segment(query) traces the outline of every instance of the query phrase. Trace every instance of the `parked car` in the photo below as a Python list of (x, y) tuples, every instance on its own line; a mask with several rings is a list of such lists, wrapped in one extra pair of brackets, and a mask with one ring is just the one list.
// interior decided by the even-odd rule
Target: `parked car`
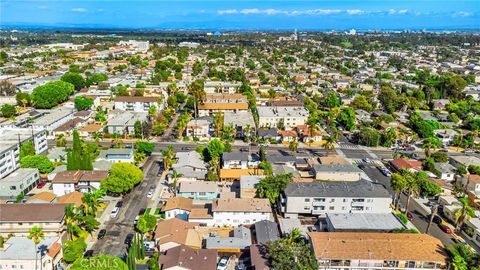
[(452, 232), (450, 228), (450, 227), (445, 224), (442, 223), (438, 225), (443, 232), (447, 234), (451, 234)]
[(118, 207), (114, 207), (111, 212), (110, 215), (111, 218), (116, 218), (118, 215), (120, 209)]
[(413, 215), (409, 212), (407, 212), (407, 217), (410, 222), (412, 222), (414, 219)]
[(98, 234), (97, 239), (103, 239), (106, 234), (106, 229), (101, 229)]
[(383, 167), (379, 167), (380, 172), (384, 175), (388, 177), (390, 177), (392, 175), (391, 171), (390, 171), (387, 169)]
[(439, 216), (437, 215), (436, 214), (433, 218), (433, 222), (436, 224), (440, 224), (444, 223), (443, 219)]
[(85, 250), (84, 257), (85, 258), (89, 258), (93, 256), (94, 252), (93, 250), (87, 250), (86, 252)]
[(119, 208), (121, 208), (123, 205), (123, 201), (118, 201), (115, 206)]
[(309, 232), (317, 232), (317, 230), (318, 232), (317, 227), (313, 226), (309, 226), (308, 229)]
[(127, 246), (131, 246), (130, 245), (133, 239), (133, 235), (134, 234), (131, 233), (127, 234), (126, 239), (125, 237), (124, 244), (126, 244)]
[(140, 215), (137, 215), (134, 220), (134, 225), (136, 225), (140, 217)]
[(144, 214), (145, 214), (146, 210), (145, 208), (141, 208), (139, 211), (138, 215), (140, 216)]
[(40, 189), (44, 187), (47, 183), (46, 181), (40, 181), (37, 185), (37, 189)]
[(147, 194), (147, 198), (152, 198), (153, 196), (154, 190), (153, 186), (152, 188), (150, 188)]
[(248, 148), (244, 147), (240, 148), (240, 151), (243, 152), (248, 152), (249, 151)]
[(230, 260), (230, 257), (224, 256), (223, 256), (218, 263), (217, 268), (217, 270), (226, 270)]

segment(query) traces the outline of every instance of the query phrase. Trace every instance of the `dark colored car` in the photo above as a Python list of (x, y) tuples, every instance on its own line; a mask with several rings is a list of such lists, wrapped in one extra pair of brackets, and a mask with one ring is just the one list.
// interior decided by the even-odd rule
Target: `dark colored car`
[(440, 216), (436, 215), (433, 217), (433, 222), (437, 224), (441, 224), (443, 221), (443, 220)]
[(447, 234), (451, 234), (452, 232), (450, 228), (451, 227), (446, 226), (448, 225), (443, 224), (439, 224), (440, 229), (445, 233)]
[(317, 232), (318, 231), (316, 227), (314, 226), (309, 226), (308, 229), (309, 232)]
[(39, 189), (43, 188), (46, 184), (48, 182), (44, 181), (42, 181), (37, 184), (37, 188)]
[(413, 215), (409, 212), (408, 211), (407, 216), (408, 220), (412, 222), (414, 219)]
[(130, 246), (130, 245), (133, 239), (133, 233), (132, 235), (131, 233), (127, 235), (125, 239), (124, 244), (128, 245), (126, 246)]
[(144, 208), (140, 209), (138, 216), (139, 215), (141, 216), (145, 214), (146, 210), (147, 209)]
[(115, 206), (116, 207), (120, 208), (121, 207), (123, 206), (123, 201), (118, 201)]
[(94, 251), (92, 250), (87, 250), (84, 254), (84, 258), (89, 258), (93, 256), (94, 255)]
[(101, 229), (99, 232), (98, 237), (97, 235), (97, 239), (103, 239), (106, 234), (106, 229)]

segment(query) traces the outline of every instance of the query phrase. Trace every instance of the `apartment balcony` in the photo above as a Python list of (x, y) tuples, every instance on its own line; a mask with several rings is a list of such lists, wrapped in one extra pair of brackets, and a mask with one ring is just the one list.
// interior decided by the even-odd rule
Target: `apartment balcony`
[(324, 200), (323, 202), (321, 201), (319, 201), (315, 202), (317, 201), (315, 201), (311, 204), (314, 206), (324, 206), (325, 204)]

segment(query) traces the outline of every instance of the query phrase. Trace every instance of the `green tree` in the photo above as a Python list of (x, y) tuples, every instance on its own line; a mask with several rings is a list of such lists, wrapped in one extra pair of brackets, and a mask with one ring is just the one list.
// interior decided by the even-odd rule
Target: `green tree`
[(138, 151), (147, 155), (151, 155), (151, 154), (154, 150), (155, 146), (154, 143), (151, 143), (143, 141), (137, 141), (136, 144), (137, 151)]
[(160, 270), (159, 262), (158, 257), (159, 259), (159, 254), (158, 252), (154, 252), (154, 253), (147, 261), (148, 269), (151, 270)]
[(175, 155), (174, 150), (172, 145), (169, 145), (166, 149), (162, 151), (163, 160), (164, 170), (167, 171), (168, 171), (175, 161)]
[(3, 104), (0, 109), (1, 112), (3, 117), (8, 118), (12, 117), (16, 115), (16, 110), (15, 106), (8, 104)]
[(420, 192), (421, 196), (428, 197), (434, 197), (442, 193), (443, 191), (441, 187), (437, 184), (428, 180), (429, 179), (426, 179), (419, 182), (419, 184)]
[(7, 96), (14, 96), (17, 94), (18, 90), (18, 88), (7, 80), (3, 80), (1, 81), (0, 82), (0, 95)]
[(436, 163), (437, 162), (444, 163), (448, 161), (448, 157), (447, 153), (438, 151), (433, 153), (432, 153), (430, 157), (432, 157)]
[(475, 217), (475, 213), (473, 207), (469, 205), (469, 202), (467, 197), (463, 197), (458, 199), (459, 202), (461, 207), (454, 210), (453, 212), (454, 218), (455, 216), (456, 230), (459, 234), (461, 230), (464, 223), (472, 217)]
[(49, 82), (41, 86), (36, 87), (32, 92), (31, 96), (31, 101), (36, 108), (43, 109), (49, 109), (57, 105), (62, 102), (66, 101), (72, 95), (74, 91), (74, 85), (70, 83), (62, 81), (55, 81)]
[(100, 199), (105, 195), (105, 191), (101, 189), (96, 189), (98, 190), (91, 191), (83, 194), (83, 196), (81, 200), (82, 202), (83, 203), (81, 207), (83, 211), (84, 215), (88, 215), (95, 216), (97, 213), (101, 205)]
[(31, 156), (26, 156), (21, 159), (20, 160), (20, 166), (23, 168), (36, 168), (40, 171), (39, 172), (43, 174), (52, 172), (54, 168), (54, 164), (49, 160), (47, 156), (43, 155), (29, 155)]
[(29, 231), (27, 238), (33, 240), (34, 244), (35, 256), (35, 270), (39, 269), (38, 268), (38, 253), (40, 253), (38, 250), (38, 245), (41, 241), (41, 240), (45, 239), (45, 236), (43, 230), (38, 226), (33, 226)]
[(93, 85), (97, 85), (101, 82), (107, 81), (108, 80), (108, 76), (106, 74), (100, 73), (96, 73), (89, 76), (86, 81), (86, 85), (88, 86)]
[(78, 110), (89, 110), (93, 106), (94, 102), (92, 98), (90, 98), (82, 96), (77, 96), (74, 101), (75, 105), (75, 108)]
[(298, 147), (298, 141), (296, 138), (290, 142), (289, 145), (289, 150), (293, 152), (297, 151)]
[(334, 151), (335, 147), (336, 140), (335, 136), (331, 135), (330, 135), (325, 138), (325, 141), (323, 145), (325, 150), (326, 150), (326, 155), (327, 157), (330, 151)]
[(137, 222), (136, 227), (140, 232), (145, 233), (151, 232), (154, 230), (157, 223), (157, 220), (155, 216), (147, 214), (144, 214), (139, 218)]
[(22, 92), (18, 92), (16, 95), (16, 100), (18, 105), (23, 106), (21, 107), (26, 108), (30, 103), (31, 105), (31, 96), (27, 93)]
[(77, 91), (84, 87), (86, 84), (85, 80), (81, 74), (72, 72), (68, 72), (64, 74), (63, 74), (60, 79), (65, 82), (70, 83), (74, 86)]
[(260, 181), (256, 186), (259, 197), (264, 198), (268, 198), (271, 204), (275, 205), (278, 198), (281, 192), (285, 189), (287, 185), (292, 179), (292, 174), (280, 174), (275, 176), (269, 176), (262, 179)]
[(115, 163), (110, 170), (109, 176), (101, 182), (102, 189), (115, 193), (124, 193), (129, 191), (136, 185), (142, 181), (144, 177), (143, 172), (139, 168), (132, 164), (128, 163)]
[(316, 258), (312, 254), (310, 245), (302, 241), (297, 243), (291, 244), (285, 239), (279, 239), (281, 240), (274, 241), (267, 243), (267, 256), (269, 263), (273, 269), (280, 270), (293, 270), (291, 269), (300, 270), (315, 270), (319, 269), (319, 267)]
[(115, 256), (105, 255), (102, 254), (97, 256), (91, 257), (87, 259), (78, 259), (68, 270), (113, 270), (111, 269), (120, 270), (130, 270), (127, 265), (119, 257)]
[(403, 190), (405, 190), (407, 182), (403, 175), (397, 173), (393, 173), (391, 176), (391, 182), (390, 184), (392, 188), (395, 193), (395, 209), (398, 211), (400, 200), (400, 196)]
[(329, 108), (339, 107), (341, 104), (341, 102), (339, 98), (335, 92), (333, 91), (329, 91), (327, 95), (324, 102), (326, 107)]
[(429, 138), (425, 138), (422, 144), (422, 147), (425, 151), (425, 155), (428, 157), (430, 157), (430, 152), (432, 148), (434, 150), (441, 147), (442, 145), (441, 140), (436, 137), (427, 137)]
[(139, 120), (137, 120), (134, 124), (134, 137), (137, 138), (141, 138), (142, 136), (142, 122)]
[(356, 115), (354, 109), (350, 107), (343, 107), (340, 112), (340, 113), (337, 118), (337, 122), (341, 125), (347, 130), (349, 131), (353, 130), (356, 126), (355, 123), (356, 119)]
[(67, 154), (67, 170), (93, 170), (92, 158), (85, 145), (80, 138), (77, 130), (73, 130), (73, 143), (72, 148)]
[(368, 112), (372, 112), (374, 108), (372, 104), (367, 98), (367, 97), (363, 95), (359, 95), (355, 97), (352, 103), (353, 108), (357, 109), (361, 109), (366, 111)]
[(479, 270), (480, 257), (473, 249), (466, 244), (462, 243), (458, 243), (451, 246), (447, 248), (447, 250), (451, 258), (452, 268), (454, 270)]
[(65, 262), (69, 264), (75, 262), (77, 259), (82, 257), (87, 247), (87, 244), (85, 243), (85, 239), (80, 237), (75, 240), (66, 240), (62, 247), (63, 249), (63, 258)]
[(380, 133), (376, 130), (372, 128), (368, 128), (364, 127), (366, 128), (361, 128), (359, 133), (358, 136), (358, 140), (359, 144), (360, 144), (371, 147), (375, 147), (379, 145), (381, 137)]
[(33, 142), (32, 141), (28, 141), (24, 143), (23, 143), (20, 148), (20, 151), (19, 156), (21, 160), (24, 157), (31, 155), (35, 155), (35, 147)]

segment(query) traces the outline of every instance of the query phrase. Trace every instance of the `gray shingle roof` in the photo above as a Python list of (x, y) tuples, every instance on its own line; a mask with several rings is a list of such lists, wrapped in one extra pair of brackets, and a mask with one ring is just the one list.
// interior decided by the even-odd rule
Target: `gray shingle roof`
[(261, 244), (265, 244), (270, 241), (275, 241), (279, 239), (279, 232), (277, 223), (271, 221), (265, 220), (261, 220), (263, 221), (259, 221), (254, 224), (257, 243)]
[(296, 182), (290, 182), (285, 189), (284, 192), (287, 197), (356, 197), (363, 198), (367, 197), (390, 198), (390, 194), (382, 185), (362, 179), (354, 182), (345, 181), (331, 182), (312, 182), (308, 183)]

